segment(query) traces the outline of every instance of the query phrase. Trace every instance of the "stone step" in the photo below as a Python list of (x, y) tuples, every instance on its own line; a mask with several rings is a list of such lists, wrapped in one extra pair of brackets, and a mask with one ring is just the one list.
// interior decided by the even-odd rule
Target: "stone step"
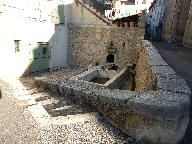
[[(47, 112), (51, 117), (65, 116), (70, 115), (75, 115), (80, 114), (89, 113), (89, 110), (85, 110), (87, 109), (81, 107), (78, 105), (73, 104), (70, 102), (65, 100), (64, 97), (53, 96), (48, 93), (44, 92), (41, 92), (43, 90), (39, 89), (35, 89), (37, 88), (30, 90), (30, 94), (31, 93), (33, 94), (30, 96), (34, 97), (35, 100), (37, 104), (42, 106)], [(34, 94), (35, 90), (37, 92)], [(39, 90), (40, 92), (38, 92)]]

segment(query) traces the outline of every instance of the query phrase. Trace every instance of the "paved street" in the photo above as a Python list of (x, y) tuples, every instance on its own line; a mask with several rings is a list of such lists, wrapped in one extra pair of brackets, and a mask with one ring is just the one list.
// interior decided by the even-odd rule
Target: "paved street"
[(1, 91), (2, 93), (0, 101), (0, 143), (3, 144), (15, 144), (19, 143), (21, 144), (30, 143), (35, 144), (39, 142), (38, 135), (38, 129), (36, 123), (32, 118), (28, 112), (22, 107), (20, 107), (11, 99), (13, 91), (8, 87), (8, 85), (1, 81), (0, 80)]
[[(161, 55), (168, 64), (175, 70), (177, 74), (184, 78), (188, 84), (191, 90), (192, 90), (192, 49), (182, 46), (176, 45), (178, 44), (173, 44), (165, 42), (154, 42), (153, 44), (158, 50)], [(191, 144), (192, 142), (192, 117), (191, 115), (189, 126), (185, 136), (182, 142), (182, 144)], [(192, 115), (192, 113), (190, 114)]]

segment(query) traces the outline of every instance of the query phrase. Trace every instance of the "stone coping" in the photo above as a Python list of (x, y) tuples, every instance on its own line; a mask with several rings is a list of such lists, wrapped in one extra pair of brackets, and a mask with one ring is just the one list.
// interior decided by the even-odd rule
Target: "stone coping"
[[(84, 81), (70, 80), (68, 80), (64, 82), (52, 82), (45, 79), (42, 79), (36, 78), (36, 82), (37, 82), (45, 88), (57, 93), (64, 94), (63, 87), (72, 90), (77, 91), (79, 92), (74, 94), (81, 94), (88, 93), (93, 94), (98, 96), (96, 97), (104, 96), (109, 99), (120, 100), (125, 102), (125, 105), (130, 103), (132, 104), (132, 108), (136, 113), (136, 111), (145, 116), (155, 117), (155, 118), (159, 117), (162, 119), (166, 119), (173, 120), (178, 118), (182, 114), (186, 114), (188, 107), (189, 109), (190, 100), (189, 96), (186, 94), (182, 94), (165, 91), (160, 90), (156, 91), (138, 92), (126, 90), (122, 90), (116, 89), (111, 90), (106, 87), (103, 85), (95, 83), (90, 82), (88, 83)], [(91, 99), (91, 97), (89, 98), (88, 96), (87, 100)]]
[(101, 85), (94, 83), (90, 83), (73, 79), (62, 81), (53, 82), (43, 78), (36, 78), (36, 85), (41, 87), (52, 92), (66, 97), (66, 98), (85, 106), (90, 106), (94, 108), (105, 117), (113, 124), (132, 136), (139, 140), (150, 143), (177, 143), (181, 140), (185, 133), (189, 121), (190, 105), (190, 98), (191, 92), (188, 86), (184, 80), (180, 77), (176, 75), (175, 71), (164, 61), (158, 52), (149, 41), (143, 40), (143, 47), (145, 52), (148, 56), (148, 61), (154, 74), (157, 81), (157, 90), (155, 91), (138, 92), (125, 90), (112, 89), (112, 90), (103, 85)]
[(184, 79), (177, 75), (176, 76), (176, 72), (166, 63), (158, 52), (156, 48), (148, 41), (147, 40), (143, 40), (143, 45), (146, 51), (145, 51), (148, 56), (148, 60), (153, 72), (155, 75), (157, 79), (157, 89), (165, 91), (174, 92), (172, 93), (177, 93), (186, 94), (190, 96), (191, 95), (191, 91), (186, 82)]

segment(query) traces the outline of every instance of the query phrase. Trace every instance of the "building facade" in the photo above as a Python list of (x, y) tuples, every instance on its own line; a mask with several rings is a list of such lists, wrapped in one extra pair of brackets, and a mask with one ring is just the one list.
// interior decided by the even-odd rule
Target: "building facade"
[(147, 15), (147, 20), (148, 28), (150, 32), (149, 31), (150, 35), (150, 38), (153, 39), (157, 39), (158, 35), (158, 33), (157, 29), (161, 21), (163, 16), (164, 8), (162, 4), (163, 4), (164, 0), (154, 0), (150, 7), (149, 6), (149, 11)]
[(35, 73), (59, 68), (64, 67), (68, 65), (68, 30), (71, 25), (106, 25), (106, 24), (84, 7), (78, 4), (73, 0), (56, 0), (52, 1), (44, 0), (22, 0), (18, 1), (12, 0), (1, 0), (0, 7), (0, 46), (1, 44), (0, 53), (0, 77), (17, 77), (26, 76)]
[(0, 20), (1, 25), (0, 30), (0, 42), (1, 46), (0, 59), (0, 64), (1, 68), (0, 73), (1, 76), (5, 75), (11, 77), (18, 77), (27, 75), (38, 72), (65, 66), (67, 61), (67, 36), (67, 10), (64, 5), (60, 5), (62, 1), (32, 0), (34, 1), (26, 0), (17, 1), (11, 0), (4, 0), (0, 2), (1, 7)]
[(192, 0), (191, 2), (189, 11), (186, 25), (183, 39), (183, 44), (192, 48)]
[(105, 15), (107, 17), (112, 20), (114, 20), (120, 18), (129, 16), (141, 13), (145, 13), (145, 15), (148, 11), (148, 7), (149, 8), (153, 0), (117, 0), (112, 2), (113, 7), (112, 10), (106, 10)]
[(161, 21), (162, 23), (162, 30), (161, 34), (162, 36), (162, 40), (179, 43), (179, 44), (183, 44), (191, 47), (192, 46), (191, 39), (191, 17), (192, 1), (190, 0), (155, 0), (149, 9), (148, 18), (148, 22), (150, 25), (150, 31), (152, 40), (157, 38), (157, 31), (158, 25)]
[(168, 41), (182, 43), (186, 27), (188, 17), (190, 6), (191, 0), (166, 0), (168, 1), (164, 1), (163, 5), (164, 7), (164, 11), (163, 20), (164, 24), (163, 31), (163, 36), (162, 34), (163, 39)]

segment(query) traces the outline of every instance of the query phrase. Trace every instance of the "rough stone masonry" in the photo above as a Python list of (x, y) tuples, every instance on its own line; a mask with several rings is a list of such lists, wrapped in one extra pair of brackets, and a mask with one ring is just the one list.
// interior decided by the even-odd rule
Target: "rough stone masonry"
[[(81, 67), (86, 67), (90, 65), (90, 64), (94, 64), (97, 63), (101, 65), (105, 65), (106, 63), (106, 59), (108, 55), (108, 53), (107, 49), (113, 47), (116, 51), (113, 53), (114, 57), (114, 63), (116, 63), (120, 68), (124, 68), (125, 65), (132, 64), (137, 62), (138, 54), (139, 54), (138, 50), (141, 45), (142, 45), (141, 41), (143, 38), (144, 29), (136, 27), (130, 28), (109, 27), (107, 26), (74, 26), (74, 25), (70, 27), (69, 34), (69, 39), (68, 60), (68, 64), (75, 65), (77, 65)], [(113, 44), (111, 47), (111, 43)]]
[[(124, 53), (117, 52), (116, 62), (120, 68), (127, 64), (136, 64), (136, 75), (135, 79), (136, 83), (136, 91), (114, 89), (110, 89), (105, 86), (90, 82), (82, 81), (83, 80), (70, 79), (63, 81), (56, 81), (54, 82), (44, 78), (36, 78), (36, 85), (54, 93), (55, 93), (83, 106), (91, 107), (100, 113), (110, 121), (114, 125), (135, 138), (148, 143), (176, 144), (181, 140), (185, 133), (189, 121), (190, 99), (191, 92), (185, 81), (180, 77), (176, 75), (173, 69), (169, 67), (167, 63), (163, 60), (153, 45), (147, 41), (141, 41), (137, 44), (132, 41), (129, 44), (128, 37), (122, 40), (127, 40), (125, 46), (120, 44), (125, 41), (117, 40), (113, 43), (119, 43), (119, 45), (114, 44), (118, 51), (119, 49), (124, 50)], [(100, 38), (101, 42), (99, 44), (95, 43), (91, 44), (89, 40), (88, 35), (83, 33), (81, 38), (81, 31), (77, 32), (80, 37), (72, 40), (71, 45), (74, 52), (74, 56), (71, 55), (70, 61), (81, 66), (86, 66), (93, 62), (99, 61), (99, 64), (105, 64), (105, 57), (107, 54), (104, 50), (110, 40), (104, 40), (108, 38)], [(122, 31), (127, 31), (129, 36), (131, 36), (134, 29), (126, 30), (128, 29), (119, 29), (118, 35)], [(131, 49), (135, 50), (135, 54), (133, 56), (124, 49)], [(88, 27), (88, 31), (90, 32), (98, 29), (94, 28)], [(80, 50), (82, 47), (86, 49), (82, 55)], [(109, 31), (113, 31), (113, 29), (118, 30), (118, 28), (109, 28)], [(124, 60), (120, 58), (118, 60), (118, 56), (122, 56)], [(102, 29), (99, 34), (103, 32), (106, 29)], [(97, 56), (97, 52), (101, 52), (101, 54)], [(106, 34), (111, 34), (106, 30)], [(101, 46), (98, 50), (97, 50), (97, 46)], [(79, 47), (74, 46), (79, 44)]]

